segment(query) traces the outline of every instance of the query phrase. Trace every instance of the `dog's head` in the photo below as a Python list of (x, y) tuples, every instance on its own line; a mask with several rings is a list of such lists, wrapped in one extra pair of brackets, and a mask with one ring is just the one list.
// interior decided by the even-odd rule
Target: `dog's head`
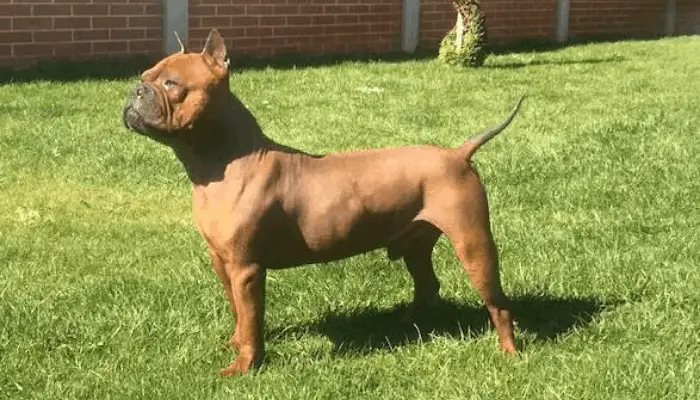
[(122, 113), (123, 122), (129, 129), (162, 142), (168, 142), (171, 138), (186, 135), (204, 119), (209, 110), (226, 100), (221, 97), (228, 96), (228, 63), (225, 45), (222, 36), (215, 30), (211, 30), (201, 53), (187, 53), (181, 43), (181, 51), (165, 58), (141, 75), (141, 81), (131, 92)]

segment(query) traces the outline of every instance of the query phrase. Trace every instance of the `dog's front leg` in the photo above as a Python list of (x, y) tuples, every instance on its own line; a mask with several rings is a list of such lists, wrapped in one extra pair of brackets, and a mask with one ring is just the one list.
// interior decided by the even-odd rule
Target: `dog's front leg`
[(220, 371), (222, 375), (228, 375), (246, 372), (251, 368), (259, 366), (262, 361), (264, 354), (263, 331), (264, 317), (266, 269), (258, 264), (243, 264), (232, 262), (225, 262), (224, 266), (229, 278), (237, 315), (236, 328), (234, 335), (239, 354), (232, 364)]
[[(217, 255), (213, 249), (209, 250), (212, 265), (217, 275), (221, 281), (227, 298), (230, 304), (234, 319), (237, 325), (238, 319), (236, 315), (236, 307), (235, 300), (232, 289), (232, 285), (227, 272), (223, 261), (221, 257)], [(238, 331), (234, 326), (234, 331), (228, 342), (223, 345), (224, 349), (228, 349), (232, 347), (238, 347), (237, 333)]]

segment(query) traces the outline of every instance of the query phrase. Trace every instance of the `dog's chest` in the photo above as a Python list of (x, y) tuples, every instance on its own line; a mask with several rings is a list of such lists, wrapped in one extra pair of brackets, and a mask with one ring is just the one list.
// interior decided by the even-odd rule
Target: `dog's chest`
[(233, 234), (238, 205), (240, 202), (240, 195), (234, 190), (223, 185), (210, 185), (209, 187), (203, 188), (195, 188), (193, 195), (193, 214), (195, 223), (198, 229), (204, 236), (210, 244), (228, 241)]

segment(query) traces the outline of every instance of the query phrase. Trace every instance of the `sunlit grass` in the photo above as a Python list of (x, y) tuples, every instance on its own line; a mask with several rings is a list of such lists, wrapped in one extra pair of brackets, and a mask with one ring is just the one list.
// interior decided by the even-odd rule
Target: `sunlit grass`
[(353, 63), (302, 69), (245, 70), (231, 76), (231, 86), (255, 114), (266, 133), (278, 141), (315, 153), (426, 142), (453, 147), (475, 132), (500, 120), (520, 93), (529, 95), (515, 123), (476, 154), (475, 161), (488, 190), (494, 234), (500, 250), (504, 288), (514, 299), (521, 357), (501, 356), (478, 299), (446, 240), (440, 240), (434, 258), (446, 303), (438, 309), (434, 333), (397, 329), (394, 307), (407, 304), (413, 289), (404, 267), (377, 252), (327, 265), (269, 273), (266, 321), (268, 358), (260, 373), (225, 380), (216, 373), (234, 357), (219, 349), (234, 327), (221, 287), (210, 266), (205, 246), (192, 221), (189, 182), (171, 151), (123, 129), (119, 113), (133, 80), (16, 83), (0, 86), (0, 395), (7, 398), (453, 398), (688, 399), (700, 397), (700, 274), (700, 212), (697, 199), (700, 192), (700, 39), (687, 37), (665, 40), (586, 45), (553, 51), (492, 56), (483, 69), (459, 71), (428, 61)]

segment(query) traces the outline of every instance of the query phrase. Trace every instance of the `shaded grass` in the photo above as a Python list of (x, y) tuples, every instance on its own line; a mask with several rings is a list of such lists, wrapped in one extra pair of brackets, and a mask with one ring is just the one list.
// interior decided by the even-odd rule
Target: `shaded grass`
[(0, 85), (0, 293), (0, 398), (515, 398), (696, 398), (699, 385), (700, 326), (699, 235), (700, 118), (698, 112), (700, 40), (690, 37), (665, 40), (586, 45), (535, 53), (502, 54), (489, 58), (486, 68), (472, 71), (447, 70), (430, 60), (375, 63), (350, 62), (316, 68), (247, 70), (231, 76), (231, 86), (257, 116), (266, 133), (281, 142), (315, 152), (421, 143), (451, 146), (462, 142), (466, 136), (498, 121), (521, 92), (530, 95), (513, 126), (477, 154), (475, 161), (489, 193), (494, 234), (500, 250), (505, 291), (513, 297), (521, 357), (502, 357), (478, 299), (444, 238), (438, 243), (434, 260), (445, 300), (419, 328), (399, 324), (398, 317), (411, 297), (411, 284), (402, 264), (388, 262), (381, 251), (334, 263), (269, 273), (267, 310), (268, 361), (258, 374), (221, 380), (216, 374), (234, 355), (219, 350), (233, 326), (222, 291), (191, 219), (189, 182), (170, 151), (124, 130), (119, 121), (120, 110), (133, 78), (68, 82), (37, 81)]

